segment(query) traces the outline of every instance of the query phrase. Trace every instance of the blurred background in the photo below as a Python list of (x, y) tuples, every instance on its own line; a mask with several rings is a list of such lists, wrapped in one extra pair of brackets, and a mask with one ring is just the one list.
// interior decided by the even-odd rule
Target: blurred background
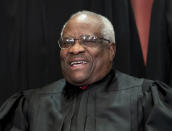
[(106, 16), (113, 24), (116, 32), (117, 52), (113, 67), (116, 68), (123, 72), (139, 77), (149, 78), (148, 79), (160, 80), (171, 86), (172, 86), (172, 0), (1, 0), (0, 3), (0, 76), (0, 105), (6, 99), (14, 93), (22, 90), (34, 88), (39, 88), (63, 77), (62, 76), (60, 68), (59, 53), (59, 49), (56, 41), (59, 39), (61, 29), (63, 25), (72, 14), (80, 10), (89, 10)]

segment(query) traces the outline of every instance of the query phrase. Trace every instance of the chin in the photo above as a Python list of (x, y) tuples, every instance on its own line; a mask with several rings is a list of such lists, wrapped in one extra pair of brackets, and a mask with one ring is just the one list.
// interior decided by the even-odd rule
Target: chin
[(88, 83), (88, 81), (89, 77), (84, 75), (75, 75), (71, 76), (69, 79), (68, 77), (68, 82), (74, 85), (80, 86), (81, 85), (87, 85)]
[(93, 73), (91, 68), (86, 68), (84, 69), (78, 69), (71, 71), (73, 70), (62, 70), (64, 71), (63, 74), (65, 79), (70, 83), (74, 85), (80, 86), (85, 85), (91, 84), (90, 83), (91, 78), (90, 80), (91, 76), (92, 78), (92, 73)]

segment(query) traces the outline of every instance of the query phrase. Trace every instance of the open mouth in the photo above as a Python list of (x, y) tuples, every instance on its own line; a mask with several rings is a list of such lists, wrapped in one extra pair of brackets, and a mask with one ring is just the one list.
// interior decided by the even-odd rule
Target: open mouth
[(85, 64), (87, 64), (87, 62), (85, 61), (72, 61), (71, 63), (70, 61), (70, 66), (77, 66)]

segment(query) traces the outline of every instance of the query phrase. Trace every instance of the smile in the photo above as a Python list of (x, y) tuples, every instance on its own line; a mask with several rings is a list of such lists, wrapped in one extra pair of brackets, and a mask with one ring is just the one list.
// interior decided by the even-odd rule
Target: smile
[(69, 64), (72, 66), (77, 66), (83, 64), (87, 64), (87, 62), (85, 61), (74, 61)]

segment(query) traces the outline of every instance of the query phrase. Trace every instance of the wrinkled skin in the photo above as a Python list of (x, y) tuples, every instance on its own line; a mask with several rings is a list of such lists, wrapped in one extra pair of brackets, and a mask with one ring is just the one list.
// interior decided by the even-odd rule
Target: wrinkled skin
[[(65, 79), (70, 83), (77, 86), (88, 85), (93, 83), (101, 79), (110, 71), (112, 67), (112, 63), (115, 53), (115, 46), (112, 42), (107, 44), (100, 43), (100, 45), (95, 47), (85, 47), (79, 44), (77, 39), (74, 44), (71, 48), (65, 49), (61, 49), (60, 54), (62, 71)], [(101, 26), (94, 17), (87, 16), (86, 18), (82, 19), (81, 20), (79, 16), (75, 16), (74, 18), (70, 19), (64, 30), (62, 37), (71, 37), (76, 39), (80, 37), (79, 36), (87, 34), (88, 35), (100, 36), (100, 30)], [(77, 61), (81, 61), (84, 63), (73, 65), (70, 64), (73, 62), (79, 62)]]

